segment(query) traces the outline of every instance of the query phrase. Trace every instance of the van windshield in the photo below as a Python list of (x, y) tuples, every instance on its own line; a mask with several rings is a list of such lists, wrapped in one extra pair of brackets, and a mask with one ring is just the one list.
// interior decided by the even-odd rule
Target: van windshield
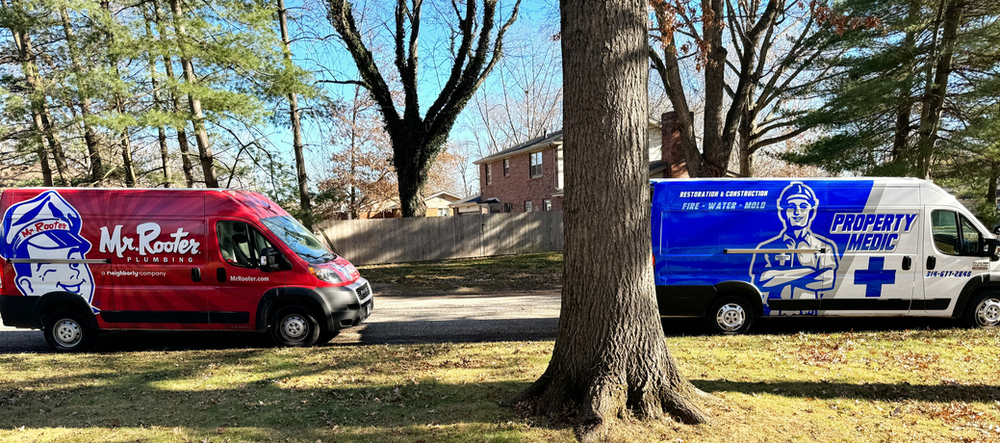
[(328, 262), (336, 258), (336, 254), (330, 251), (307, 229), (292, 217), (288, 216), (277, 216), (262, 219), (263, 224), (295, 253), (309, 263), (316, 264)]

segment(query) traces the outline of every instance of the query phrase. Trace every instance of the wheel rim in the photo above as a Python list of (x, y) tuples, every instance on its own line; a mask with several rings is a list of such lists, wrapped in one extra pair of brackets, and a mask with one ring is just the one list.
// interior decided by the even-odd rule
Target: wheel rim
[(83, 337), (83, 330), (79, 323), (71, 319), (62, 319), (55, 323), (53, 334), (53, 338), (60, 347), (71, 348), (79, 344)]
[(280, 333), (285, 340), (292, 342), (302, 341), (307, 334), (308, 328), (309, 328), (307, 320), (302, 315), (297, 314), (285, 316), (280, 325)]
[(746, 313), (741, 305), (734, 303), (727, 303), (718, 309), (716, 319), (717, 324), (724, 332), (734, 332), (740, 329), (744, 324), (746, 320)]
[(1000, 322), (1000, 299), (991, 297), (983, 300), (977, 307), (976, 312), (976, 318), (978, 323), (983, 326), (997, 326)]

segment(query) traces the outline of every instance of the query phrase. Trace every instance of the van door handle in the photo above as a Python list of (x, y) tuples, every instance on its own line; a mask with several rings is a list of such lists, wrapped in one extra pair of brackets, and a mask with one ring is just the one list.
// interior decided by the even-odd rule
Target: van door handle
[(221, 268), (217, 268), (217, 278), (218, 282), (226, 282), (226, 273), (224, 268), (220, 267)]
[(911, 257), (907, 256), (904, 256), (902, 262), (902, 269), (905, 270), (910, 270), (912, 265), (912, 261)]
[(936, 257), (932, 256), (928, 256), (926, 265), (926, 269), (928, 270), (932, 270), (935, 268), (936, 264)]
[(200, 268), (194, 267), (192, 268), (191, 269), (191, 277), (194, 283), (195, 282), (200, 282), (201, 280), (201, 273)]

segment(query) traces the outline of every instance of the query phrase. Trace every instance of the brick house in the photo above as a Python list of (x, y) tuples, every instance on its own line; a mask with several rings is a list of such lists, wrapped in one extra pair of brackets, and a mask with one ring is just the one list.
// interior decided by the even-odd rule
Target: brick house
[[(564, 183), (563, 174), (563, 131), (556, 131), (525, 142), (473, 162), (479, 168), (480, 195), (467, 201), (465, 205), (478, 203), (482, 208), (481, 212), (497, 213), (502, 212), (562, 211)], [(664, 122), (653, 119), (649, 120), (648, 142), (651, 177), (661, 177), (672, 176), (677, 177), (682, 171), (686, 176), (686, 170), (681, 171), (676, 152), (664, 155), (661, 127), (669, 127), (668, 148), (676, 150), (679, 139), (679, 132), (676, 128), (675, 114), (668, 113), (663, 116)]]

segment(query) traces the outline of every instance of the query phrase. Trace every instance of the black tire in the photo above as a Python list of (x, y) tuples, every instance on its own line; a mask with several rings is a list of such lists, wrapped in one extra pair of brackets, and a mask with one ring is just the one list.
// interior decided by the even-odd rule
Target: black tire
[(994, 290), (989, 290), (978, 294), (970, 299), (962, 319), (969, 328), (984, 328), (991, 329), (1000, 326), (1000, 291)]
[(754, 314), (751, 304), (745, 299), (740, 297), (729, 295), (731, 296), (724, 296), (713, 303), (711, 308), (707, 313), (705, 319), (708, 329), (713, 333), (728, 335), (733, 335), (744, 334), (748, 332), (754, 320)]
[(333, 331), (324, 331), (319, 334), (319, 337), (316, 343), (317, 345), (326, 344), (334, 338), (340, 334), (340, 330)]
[(310, 310), (298, 305), (291, 305), (280, 308), (272, 318), (271, 327), (271, 334), (273, 339), (279, 346), (292, 347), (306, 347), (316, 345), (321, 331), (318, 323)]
[(76, 352), (86, 348), (93, 339), (95, 332), (85, 317), (75, 310), (59, 310), (47, 316), (43, 328), (43, 335), (49, 346), (60, 352)]

